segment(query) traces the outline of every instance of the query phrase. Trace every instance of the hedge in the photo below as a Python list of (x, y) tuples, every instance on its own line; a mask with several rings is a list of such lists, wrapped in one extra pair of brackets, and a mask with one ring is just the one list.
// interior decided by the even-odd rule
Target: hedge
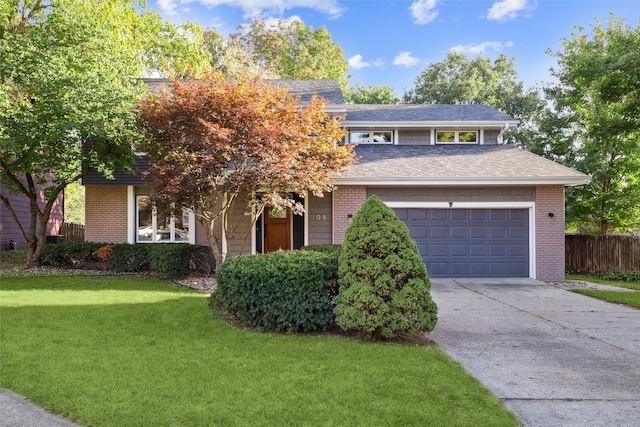
[(278, 331), (311, 331), (328, 329), (334, 322), (332, 298), (334, 291), (337, 266), (334, 255), (310, 250), (296, 250), (235, 257), (227, 260), (217, 271), (217, 289), (211, 296), (212, 303), (218, 303), (232, 316), (257, 328)]
[(114, 272), (150, 272), (165, 278), (175, 278), (185, 276), (194, 271), (202, 270), (203, 256), (207, 260), (210, 253), (210, 247), (178, 243), (154, 244), (112, 244), (88, 242), (78, 243), (46, 244), (43, 248), (42, 255), (42, 264), (55, 267), (80, 269), (101, 267)]

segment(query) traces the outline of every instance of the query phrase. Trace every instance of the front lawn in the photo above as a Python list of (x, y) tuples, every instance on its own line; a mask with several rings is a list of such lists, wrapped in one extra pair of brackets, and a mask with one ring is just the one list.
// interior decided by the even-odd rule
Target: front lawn
[(607, 291), (599, 290), (577, 289), (573, 289), (574, 292), (589, 296), (610, 302), (627, 305), (633, 307), (640, 308), (640, 292), (628, 291)]
[(592, 276), (579, 275), (575, 275), (567, 274), (566, 277), (567, 280), (573, 280), (604, 284), (637, 290), (640, 290), (640, 283), (634, 282), (628, 282), (617, 280), (611, 280), (603, 279)]
[(515, 426), (520, 424), (496, 399), (437, 347), (411, 344), (376, 344), (327, 335), (290, 335), (256, 332), (236, 328), (215, 317), (207, 306), (207, 296), (151, 278), (54, 276), (50, 277), (0, 277), (0, 386), (8, 388), (53, 411), (85, 425), (100, 426), (254, 426), (266, 425), (405, 426)]

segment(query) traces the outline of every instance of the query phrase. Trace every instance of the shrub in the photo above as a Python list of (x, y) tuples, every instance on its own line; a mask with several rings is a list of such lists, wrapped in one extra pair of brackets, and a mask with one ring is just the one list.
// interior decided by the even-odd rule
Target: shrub
[(148, 251), (148, 248), (154, 245), (148, 244), (114, 244), (112, 251), (112, 255), (108, 263), (109, 269), (118, 272), (139, 272), (148, 271), (150, 268), (150, 263)]
[(41, 257), (41, 261), (43, 265), (66, 268), (81, 268), (87, 263), (94, 261), (99, 261), (92, 254), (101, 247), (105, 245), (104, 243), (88, 242), (69, 242), (71, 243), (49, 244), (43, 246)]
[(111, 257), (112, 255), (113, 245), (104, 245), (92, 253), (93, 258), (97, 258), (103, 262), (107, 262)]
[(311, 331), (325, 329), (333, 324), (331, 293), (332, 279), (335, 275), (335, 261), (331, 255), (314, 251), (280, 251), (267, 254), (242, 256), (229, 259), (217, 269), (217, 288), (211, 298), (212, 303), (218, 302), (233, 316), (255, 327), (278, 331)]
[(412, 334), (432, 331), (437, 321), (437, 308), (430, 295), (430, 284), (425, 266), (414, 241), (410, 238), (408, 228), (398, 219), (393, 211), (379, 200), (376, 196), (371, 196), (358, 212), (346, 232), (339, 259), (339, 290), (334, 311), (337, 325), (346, 330), (360, 331), (365, 339), (391, 338), (405, 333)]
[(195, 267), (197, 257), (196, 253), (210, 253), (210, 248), (203, 246), (195, 246), (187, 244), (165, 243), (167, 244), (157, 244), (149, 245), (148, 251), (151, 270), (155, 273), (164, 278), (175, 278), (188, 275)]

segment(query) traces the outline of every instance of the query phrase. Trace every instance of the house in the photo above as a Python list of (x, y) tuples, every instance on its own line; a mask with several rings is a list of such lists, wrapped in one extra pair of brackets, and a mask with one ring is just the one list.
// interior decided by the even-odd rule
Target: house
[[(0, 250), (13, 249), (21, 249), (26, 248), (26, 244), (20, 233), (17, 225), (9, 210), (4, 203), (0, 202)], [(0, 185), (0, 194), (8, 199), (12, 208), (15, 212), (25, 232), (28, 233), (31, 217), (30, 202), (26, 195), (20, 194), (11, 194), (4, 185)], [(64, 221), (64, 195), (62, 192), (58, 197), (51, 212), (50, 218), (47, 224), (46, 235), (57, 238), (61, 231), (62, 225)], [(40, 206), (44, 206), (44, 192), (41, 188), (39, 192), (38, 202)]]
[[(587, 183), (586, 175), (526, 151), (503, 143), (503, 132), (518, 124), (516, 120), (486, 105), (354, 105), (345, 103), (336, 80), (280, 80), (272, 83), (289, 87), (291, 93), (301, 95), (303, 101), (314, 92), (328, 101), (327, 112), (347, 116), (343, 123), (348, 133), (343, 143), (357, 144), (358, 162), (334, 180), (335, 190), (321, 198), (310, 195), (304, 198), (305, 213), (301, 216), (285, 212), (267, 212), (259, 217), (252, 227), (250, 217), (241, 226), (250, 227), (250, 253), (258, 253), (281, 249), (294, 249), (306, 245), (341, 243), (352, 218), (368, 197), (375, 194), (396, 212), (399, 218), (407, 224), (432, 277), (527, 277), (550, 281), (564, 279), (564, 187)], [(185, 214), (178, 218), (159, 218), (149, 201), (149, 190), (139, 175), (119, 173), (111, 182), (92, 172), (83, 181), (86, 188), (86, 237), (88, 241), (144, 243), (157, 241), (208, 244), (204, 235), (195, 222), (193, 214)], [(240, 246), (237, 241), (223, 241), (221, 252)], [(230, 216), (241, 216), (241, 210), (231, 208)], [(143, 160), (137, 158), (135, 168), (145, 168)], [(156, 88), (162, 81), (150, 80), (150, 88)]]

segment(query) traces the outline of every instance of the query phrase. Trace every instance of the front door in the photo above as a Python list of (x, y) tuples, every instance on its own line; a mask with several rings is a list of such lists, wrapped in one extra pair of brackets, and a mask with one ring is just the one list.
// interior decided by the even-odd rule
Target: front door
[(275, 208), (267, 207), (265, 209), (264, 222), (264, 253), (280, 250), (289, 250), (291, 247), (291, 220), (290, 211), (285, 208)]

